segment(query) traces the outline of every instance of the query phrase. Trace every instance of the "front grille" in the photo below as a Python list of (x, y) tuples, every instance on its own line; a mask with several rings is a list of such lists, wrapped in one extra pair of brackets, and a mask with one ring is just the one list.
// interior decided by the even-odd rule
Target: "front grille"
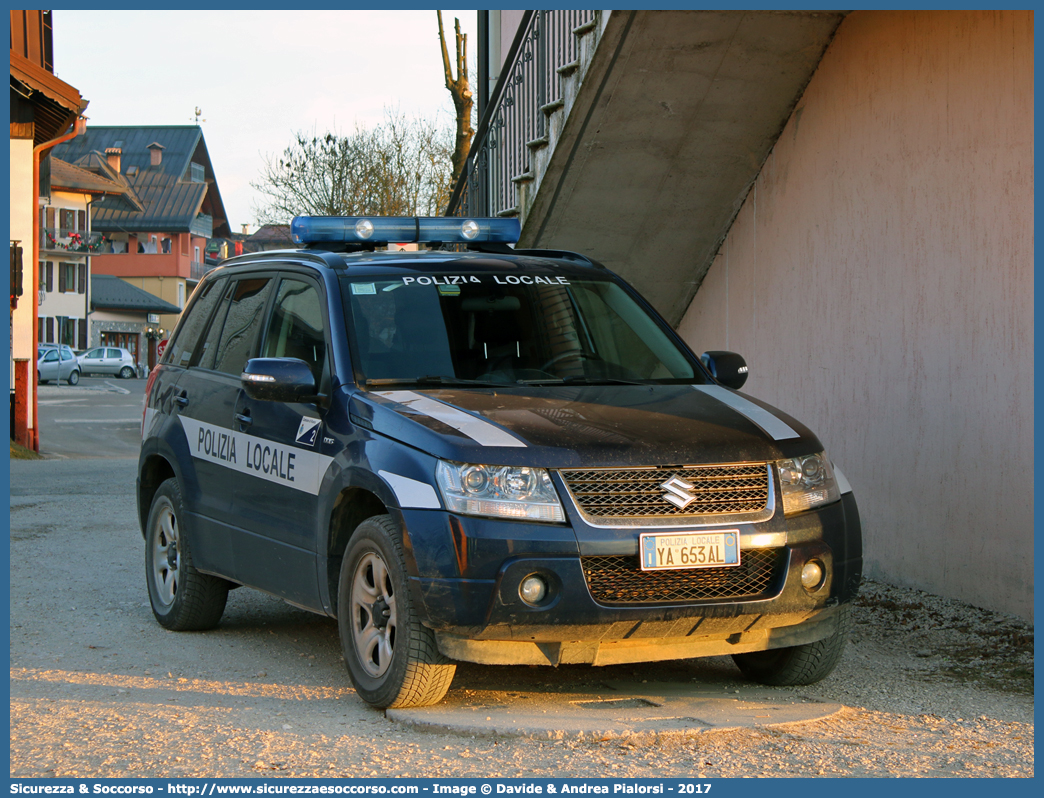
[[(562, 470), (561, 475), (581, 512), (595, 519), (670, 517), (698, 515), (727, 515), (763, 511), (767, 507), (770, 493), (768, 464), (761, 463), (671, 468)], [(688, 492), (696, 499), (682, 509), (663, 498), (666, 492), (662, 485), (673, 477), (677, 477), (694, 486)]]
[(588, 556), (580, 559), (591, 596), (600, 604), (627, 604), (762, 599), (779, 592), (785, 561), (785, 548), (742, 550), (740, 566), (658, 571), (644, 571), (640, 569), (638, 556)]

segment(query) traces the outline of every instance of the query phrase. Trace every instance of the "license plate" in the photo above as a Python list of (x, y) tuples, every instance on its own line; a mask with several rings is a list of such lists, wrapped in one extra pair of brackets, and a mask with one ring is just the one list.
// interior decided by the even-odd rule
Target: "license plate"
[(737, 529), (728, 531), (681, 534), (654, 534), (648, 533), (640, 535), (640, 550), (641, 571), (737, 566), (740, 564), (739, 533)]

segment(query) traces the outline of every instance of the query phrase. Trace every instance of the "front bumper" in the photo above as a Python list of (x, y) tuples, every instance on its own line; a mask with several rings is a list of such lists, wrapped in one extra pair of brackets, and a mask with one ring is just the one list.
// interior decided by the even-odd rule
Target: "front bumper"
[[(410, 578), (415, 606), (422, 608), (424, 623), (435, 631), (442, 651), (451, 658), (494, 664), (557, 664), (561, 662), (630, 662), (735, 653), (813, 642), (831, 634), (836, 627), (836, 607), (851, 600), (857, 592), (862, 570), (861, 530), (855, 498), (849, 492), (832, 505), (785, 519), (780, 512), (772, 521), (741, 530), (743, 539), (754, 542), (768, 532), (777, 545), (775, 574), (757, 596), (707, 598), (693, 601), (646, 601), (639, 603), (610, 603), (593, 598), (584, 570), (584, 557), (622, 553), (620, 532), (609, 533), (600, 541), (587, 529), (575, 533), (572, 527), (459, 517), (439, 511), (402, 511), (417, 575)], [(522, 579), (537, 573), (549, 584), (548, 597), (538, 607), (525, 603), (518, 592)], [(813, 557), (826, 565), (826, 578), (818, 590), (810, 592), (800, 585), (801, 568)], [(630, 530), (633, 542), (627, 551), (637, 559), (637, 530)]]

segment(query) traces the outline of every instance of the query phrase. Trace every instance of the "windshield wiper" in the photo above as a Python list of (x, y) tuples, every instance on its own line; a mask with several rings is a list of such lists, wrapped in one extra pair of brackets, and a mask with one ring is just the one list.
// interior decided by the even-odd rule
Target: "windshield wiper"
[(573, 377), (568, 377), (564, 378), (525, 380), (518, 380), (517, 383), (522, 385), (531, 386), (564, 385), (602, 385), (607, 384), (630, 385), (647, 385), (651, 383), (646, 382), (607, 377), (599, 378)]
[(474, 380), (438, 375), (426, 375), (421, 377), (411, 378), (388, 378), (368, 379), (364, 382), (366, 386), (409, 385), (457, 385), (491, 387), (508, 387), (510, 383)]

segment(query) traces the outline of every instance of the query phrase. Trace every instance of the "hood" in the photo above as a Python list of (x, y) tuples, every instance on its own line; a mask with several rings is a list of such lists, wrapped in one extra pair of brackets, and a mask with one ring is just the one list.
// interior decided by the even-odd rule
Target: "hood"
[(501, 465), (524, 465), (551, 468), (693, 465), (727, 462), (767, 461), (822, 450), (821, 444), (805, 426), (761, 401), (716, 385), (615, 385), (611, 386), (563, 386), (389, 390), (353, 394), (350, 407), (352, 417), (375, 431), (446, 460)]

